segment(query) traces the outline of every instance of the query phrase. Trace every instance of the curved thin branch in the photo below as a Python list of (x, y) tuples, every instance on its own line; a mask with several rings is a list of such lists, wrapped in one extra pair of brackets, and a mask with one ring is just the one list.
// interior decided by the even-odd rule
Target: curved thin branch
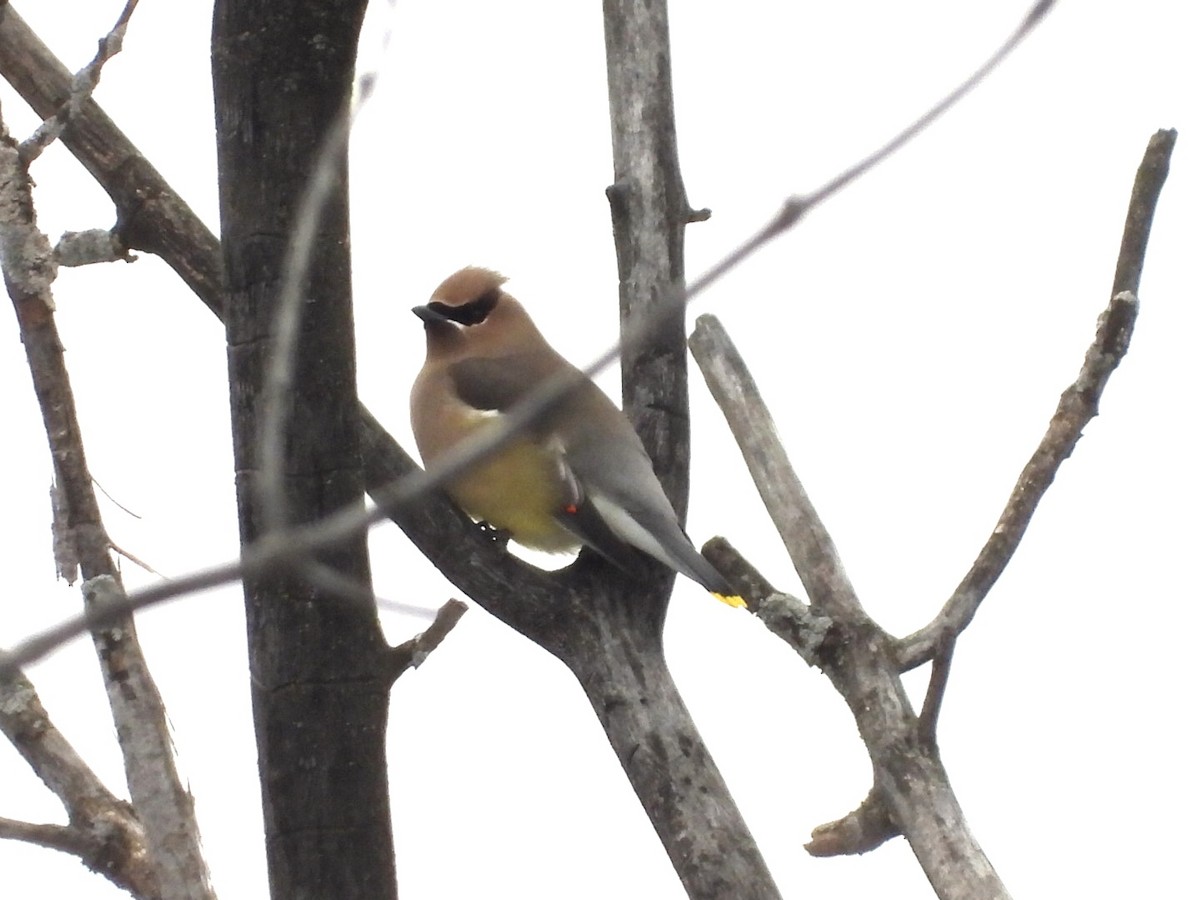
[[(64, 144), (80, 159), (118, 206), (121, 234), (130, 247), (160, 254), (213, 311), (223, 316), (220, 251), (215, 238), (96, 105), (88, 99), (63, 135)], [(364, 513), (356, 506), (319, 524), (280, 532), (256, 543), (239, 559), (130, 594), (128, 610), (133, 611), (277, 566), (284, 566), (387, 518), (406, 519), (401, 508), (500, 447), (534, 420), (541, 409), (571, 389), (569, 380), (547, 382), (537, 394), (510, 415), (511, 429), (486, 429), (441, 458), (428, 472), (411, 469), (411, 460), (392, 438), (377, 435), (376, 450), (389, 454), (387, 461), (366, 460), (367, 466), (409, 471), (402, 481), (386, 488), (371, 476), (378, 508)], [(790, 198), (777, 215), (689, 285), (684, 302), (693, 299), (767, 243), (794, 227), (806, 213), (876, 166), (926, 128), (975, 85), (1005, 57), (1054, 4), (1045, 0), (1034, 5), (1020, 26), (991, 59), (927, 113), (885, 145), (806, 196)], [(10, 8), (0, 20), (0, 71), (35, 109), (49, 116), (69, 91), (69, 74)], [(0, 656), (0, 670), (30, 663), (87, 628), (87, 619), (81, 615), (34, 636)], [(448, 576), (457, 583), (474, 581), (465, 554), (445, 561)], [(618, 358), (619, 347), (612, 347), (583, 371), (591, 376)], [(483, 540), (464, 524), (460, 540), (479, 542)], [(650, 317), (644, 326), (653, 330), (657, 322)], [(430, 543), (410, 534), (419, 545)]]
[(958, 635), (968, 626), (983, 600), (1013, 556), (1042, 497), (1049, 488), (1059, 468), (1077, 444), (1087, 423), (1098, 413), (1099, 398), (1107, 382), (1127, 350), (1139, 304), (1136, 294), (1145, 258), (1155, 207), (1169, 170), (1169, 163), (1176, 136), (1175, 130), (1160, 130), (1151, 137), (1135, 178), (1113, 282), (1114, 294), (1098, 322), (1095, 339), (1088, 349), (1079, 377), (1062, 395), (1044, 437), (1023, 470), (992, 533), (970, 569), (933, 621), (897, 643), (897, 658), (904, 671), (930, 660), (947, 634)]

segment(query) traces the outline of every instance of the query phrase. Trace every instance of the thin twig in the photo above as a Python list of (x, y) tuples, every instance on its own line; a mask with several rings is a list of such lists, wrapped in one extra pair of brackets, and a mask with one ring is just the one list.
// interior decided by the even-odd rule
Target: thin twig
[(455, 626), (468, 609), (467, 604), (457, 599), (450, 599), (440, 608), (432, 624), (423, 632), (393, 648), (390, 653), (390, 673), (393, 681), (409, 669), (419, 667), (430, 654), (436, 649)]
[(124, 505), (109, 493), (98, 480), (93, 477), (92, 482), (95, 487), (110, 501), (120, 510), (136, 520), (141, 520), (142, 516), (136, 513)]
[(1071, 454), (1086, 424), (1098, 413), (1098, 401), (1108, 379), (1126, 353), (1139, 305), (1136, 294), (1145, 257), (1154, 211), (1169, 169), (1169, 161), (1177, 133), (1164, 129), (1151, 137), (1134, 182), (1114, 279), (1114, 295), (1098, 322), (1096, 335), (1076, 381), (1064, 392), (1044, 437), (1021, 473), (995, 528), (962, 581), (933, 621), (897, 643), (897, 657), (904, 671), (930, 660), (946, 633), (959, 634), (968, 624), (1014, 554), (1037, 507), (1064, 460)]
[(35, 132), (20, 145), (19, 152), (26, 166), (34, 160), (58, 138), (71, 120), (78, 115), (83, 103), (91, 97), (99, 82), (104, 64), (122, 50), (125, 32), (138, 0), (128, 0), (113, 28), (99, 42), (97, 54), (73, 79), (69, 99), (54, 115), (45, 119)]
[(1040, 0), (1026, 15), (1019, 26), (991, 57), (957, 87), (911, 124), (879, 148), (808, 194), (791, 196), (774, 218), (690, 285), (688, 295), (690, 300), (762, 247), (792, 228), (807, 214), (886, 160), (924, 131), (972, 90), (1006, 58), (1042, 20), (1054, 5), (1055, 0)]
[(81, 858), (86, 851), (86, 842), (77, 828), (53, 824), (34, 823), (0, 817), (0, 839), (16, 840), (64, 852)]
[(136, 566), (149, 573), (165, 580), (169, 580), (167, 576), (136, 556), (110, 540), (110, 546), (113, 551), (121, 557), (127, 559)]
[(948, 683), (950, 669), (956, 642), (956, 635), (946, 634), (941, 645), (932, 658), (930, 678), (921, 711), (918, 718), (918, 738), (928, 747), (935, 747), (938, 720)]

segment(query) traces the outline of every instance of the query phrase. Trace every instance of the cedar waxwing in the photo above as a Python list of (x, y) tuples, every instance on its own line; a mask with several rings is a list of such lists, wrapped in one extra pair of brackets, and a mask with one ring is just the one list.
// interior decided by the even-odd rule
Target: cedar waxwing
[(494, 417), (503, 415), (543, 380), (564, 371), (576, 373), (582, 381), (524, 434), (445, 485), (454, 501), (472, 516), (506, 532), (526, 547), (553, 552), (570, 551), (585, 543), (620, 567), (636, 548), (695, 581), (732, 606), (745, 606), (721, 574), (697, 552), (683, 531), (631, 423), (610, 399), (549, 345), (521, 305), (500, 287), (507, 279), (491, 270), (469, 266), (448, 277), (434, 292), (429, 303), (412, 310), (424, 321), (428, 355), (411, 391), (411, 423), (418, 447), (426, 465)]

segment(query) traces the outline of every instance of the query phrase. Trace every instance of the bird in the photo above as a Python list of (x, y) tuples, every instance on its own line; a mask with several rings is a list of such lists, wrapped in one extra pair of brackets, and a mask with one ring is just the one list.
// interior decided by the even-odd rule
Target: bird
[(419, 453), (427, 466), (474, 432), (503, 416), (541, 384), (555, 376), (574, 377), (575, 385), (510, 443), (446, 482), (447, 492), (460, 508), (527, 547), (548, 552), (570, 552), (585, 544), (622, 570), (635, 569), (639, 550), (694, 581), (732, 607), (746, 606), (723, 575), (694, 548), (653, 470), (651, 461), (629, 420), (606, 394), (548, 343), (522, 305), (503, 288), (508, 278), (490, 269), (470, 265), (445, 278), (426, 304), (412, 308), (424, 324), (427, 357), (413, 384), (410, 397), (411, 424)]

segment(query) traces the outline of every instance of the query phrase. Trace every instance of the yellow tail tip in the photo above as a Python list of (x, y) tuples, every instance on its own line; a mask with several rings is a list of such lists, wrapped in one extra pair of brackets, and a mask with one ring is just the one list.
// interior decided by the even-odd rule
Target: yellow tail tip
[(722, 602), (734, 608), (747, 608), (747, 604), (741, 596), (737, 595), (729, 595), (713, 592), (713, 596)]

